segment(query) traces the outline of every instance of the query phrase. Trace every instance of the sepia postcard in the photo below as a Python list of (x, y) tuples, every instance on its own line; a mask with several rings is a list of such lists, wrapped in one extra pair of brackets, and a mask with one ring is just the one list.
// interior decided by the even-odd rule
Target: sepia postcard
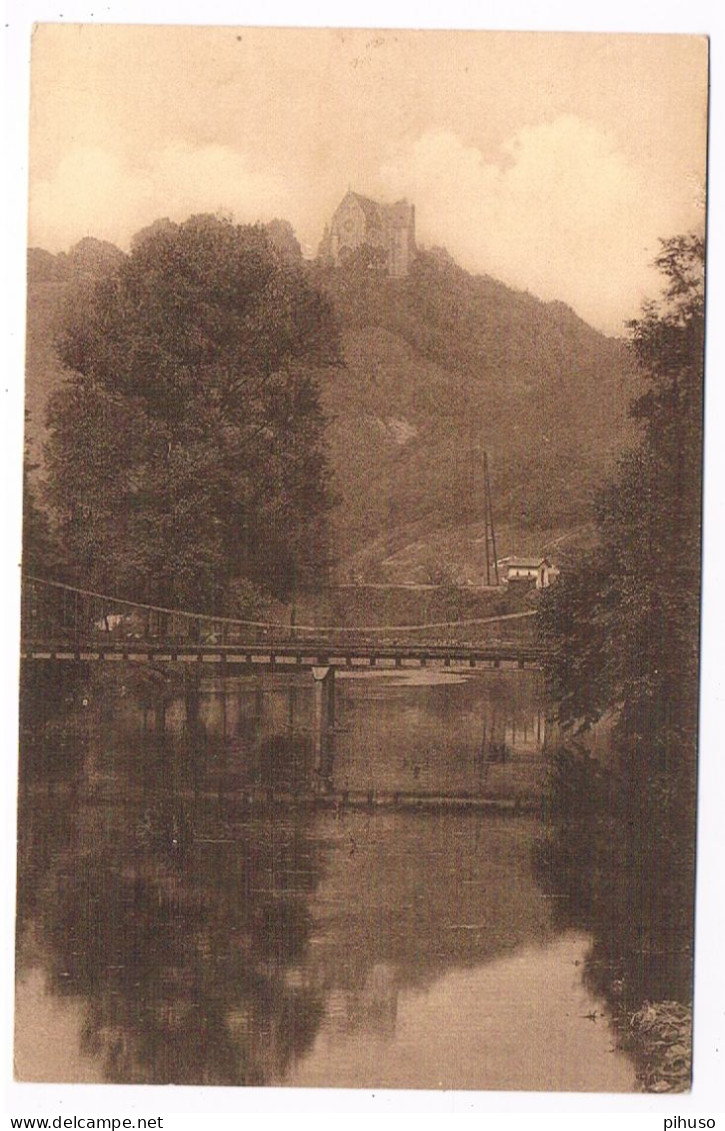
[(15, 1031), (15, 1080), (30, 1083), (676, 1094), (692, 1087), (692, 1057), (704, 358), (708, 39), (698, 36), (38, 23), (32, 35), (21, 613)]

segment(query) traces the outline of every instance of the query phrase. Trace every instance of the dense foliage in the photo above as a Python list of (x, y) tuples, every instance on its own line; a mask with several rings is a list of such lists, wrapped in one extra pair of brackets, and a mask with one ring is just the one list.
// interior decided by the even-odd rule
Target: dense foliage
[(23, 571), (29, 575), (42, 575), (51, 572), (56, 574), (62, 562), (55, 544), (47, 514), (38, 504), (35, 489), (31, 481), (31, 474), (36, 468), (29, 460), (26, 453), (23, 469), (23, 486), (22, 559)]
[[(662, 299), (646, 305), (641, 318), (630, 324), (631, 343), (643, 377), (643, 391), (631, 407), (639, 429), (639, 443), (623, 455), (615, 478), (600, 495), (597, 506), (599, 543), (570, 570), (542, 606), (543, 631), (554, 655), (547, 674), (568, 749), (559, 755), (553, 773), (552, 816), (559, 821), (560, 849), (569, 855), (569, 879), (578, 872), (578, 895), (610, 933), (608, 957), (630, 955), (642, 993), (654, 972), (673, 995), (684, 994), (682, 974), (691, 955), (694, 873), (698, 674), (704, 299), (704, 243), (690, 235), (664, 242), (657, 262), (665, 282)], [(576, 752), (570, 737), (584, 733), (607, 712), (614, 721), (612, 762), (605, 767)], [(582, 795), (598, 798), (594, 815), (577, 811)], [(577, 774), (579, 783), (574, 797), (568, 783)]]
[(223, 219), (199, 215), (180, 225), (164, 220), (139, 234), (117, 269), (96, 281), (90, 301), (73, 304), (59, 340), (60, 357), (71, 374), (50, 400), (46, 459), (50, 496), (63, 543), (82, 583), (166, 605), (226, 612), (240, 578), (279, 595), (310, 580), (327, 560), (326, 514), (332, 502), (316, 371), (339, 360), (338, 334), (328, 303), (308, 280), (302, 268), (262, 228), (237, 226)]
[[(440, 249), (419, 253), (407, 278), (390, 278), (356, 256), (339, 270), (301, 261), (299, 245), (286, 221), (272, 221), (263, 230), (279, 255), (326, 294), (336, 314), (344, 344), (345, 366), (320, 380), (330, 462), (341, 503), (329, 517), (339, 578), (425, 582), (441, 568), (455, 580), (482, 579), (483, 451), (488, 450), (500, 555), (544, 553), (551, 542), (589, 519), (592, 489), (612, 466), (633, 426), (627, 415), (634, 370), (625, 342), (595, 332), (562, 303), (545, 303), (487, 277), (468, 274)], [(87, 238), (65, 255), (52, 256), (34, 248), (29, 254), (27, 398), (31, 416), (29, 435), (33, 459), (42, 464), (47, 396), (66, 380), (54, 347), (61, 311), (71, 299), (81, 315), (89, 310), (88, 286), (124, 263), (119, 249)], [(174, 232), (170, 221), (157, 221), (135, 241)]]
[(631, 413), (639, 423), (640, 443), (623, 454), (616, 476), (600, 495), (597, 507), (599, 543), (566, 577), (544, 608), (544, 626), (555, 649), (555, 662), (549, 674), (555, 699), (560, 705), (560, 721), (566, 726), (587, 726), (613, 705), (621, 709), (621, 728), (628, 738), (655, 742), (656, 763), (664, 768), (673, 764), (680, 727), (692, 734), (696, 724), (700, 545), (703, 328), (703, 244), (693, 237), (666, 242), (658, 262), (667, 282), (661, 304), (648, 304), (641, 319), (631, 323), (632, 344), (646, 386), (633, 404)]

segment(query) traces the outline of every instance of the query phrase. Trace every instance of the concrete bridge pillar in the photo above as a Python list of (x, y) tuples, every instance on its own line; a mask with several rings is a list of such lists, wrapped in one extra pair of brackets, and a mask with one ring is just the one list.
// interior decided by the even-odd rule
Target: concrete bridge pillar
[(334, 741), (335, 709), (335, 667), (325, 666), (312, 667), (314, 683), (314, 713), (313, 736), (314, 748), (317, 770), (323, 782), (328, 785), (331, 779)]

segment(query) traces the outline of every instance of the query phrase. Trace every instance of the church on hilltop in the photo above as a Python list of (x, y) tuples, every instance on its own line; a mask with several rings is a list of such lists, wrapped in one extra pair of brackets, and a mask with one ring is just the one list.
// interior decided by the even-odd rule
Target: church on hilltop
[(336, 210), (323, 236), (319, 254), (321, 258), (338, 266), (357, 250), (365, 247), (378, 254), (380, 263), (391, 277), (403, 277), (408, 274), (415, 252), (415, 207), (404, 200), (391, 204), (380, 203), (349, 190)]

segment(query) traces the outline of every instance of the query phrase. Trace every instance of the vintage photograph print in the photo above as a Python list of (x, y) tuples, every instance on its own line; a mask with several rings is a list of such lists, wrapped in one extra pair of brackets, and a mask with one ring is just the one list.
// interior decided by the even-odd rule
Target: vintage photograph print
[(16, 1080), (29, 1082), (679, 1093), (691, 1087), (698, 696), (708, 40), (694, 36), (39, 24), (32, 40), (16, 959)]

